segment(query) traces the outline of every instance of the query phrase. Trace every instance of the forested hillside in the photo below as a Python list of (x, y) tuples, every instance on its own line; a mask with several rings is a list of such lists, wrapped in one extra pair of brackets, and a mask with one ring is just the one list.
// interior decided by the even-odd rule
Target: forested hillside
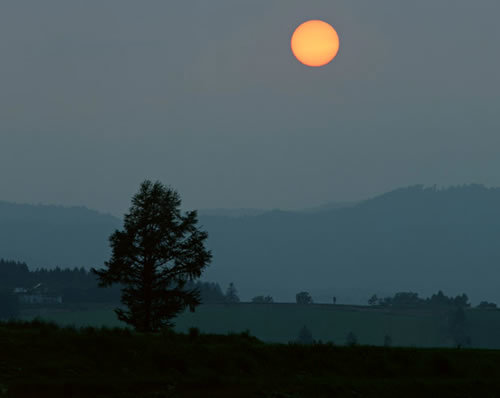
[[(353, 288), (389, 292), (414, 290), (427, 295), (442, 288), (451, 294), (468, 293), (473, 301), (484, 299), (497, 301), (500, 297), (500, 189), (490, 189), (475, 185), (440, 190), (418, 186), (396, 190), (348, 208), (341, 208), (314, 214), (272, 212), (260, 216), (237, 219), (215, 218), (202, 220), (210, 233), (210, 244), (214, 251), (215, 265), (208, 270), (209, 277), (222, 283), (234, 280), (245, 294), (245, 288), (266, 290), (273, 289), (275, 296), (286, 295), (291, 297), (299, 289), (329, 289), (334, 295), (337, 289)], [(342, 294), (337, 293), (339, 300), (343, 301)]]
[[(234, 281), (244, 299), (259, 294), (271, 294), (279, 300), (292, 300), (297, 290), (332, 291), (342, 303), (342, 289), (354, 288), (373, 293), (379, 292), (416, 291), (427, 295), (441, 289), (450, 294), (468, 293), (472, 301), (483, 300), (500, 301), (500, 189), (470, 185), (445, 189), (428, 188), (417, 186), (399, 189), (349, 207), (342, 207), (311, 213), (273, 211), (255, 216), (236, 217), (202, 216), (199, 221), (209, 233), (209, 246), (213, 251), (214, 259), (205, 276), (209, 280), (217, 280), (223, 287)], [(108, 235), (121, 224), (119, 219), (86, 209), (20, 205), (0, 203), (0, 257), (25, 261), (33, 267), (90, 267), (102, 264), (108, 256)]]

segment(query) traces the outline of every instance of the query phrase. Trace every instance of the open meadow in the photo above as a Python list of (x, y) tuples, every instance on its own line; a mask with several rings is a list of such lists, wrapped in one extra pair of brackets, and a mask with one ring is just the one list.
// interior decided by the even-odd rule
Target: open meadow
[[(369, 307), (320, 304), (305, 305), (287, 304), (260, 304), (240, 303), (238, 304), (209, 304), (199, 306), (194, 313), (186, 312), (175, 319), (177, 332), (186, 332), (193, 326), (205, 333), (226, 334), (232, 332), (238, 333), (248, 330), (250, 334), (266, 342), (286, 343), (296, 340), (300, 329), (305, 325), (311, 332), (314, 339), (341, 345), (345, 343), (347, 334), (353, 332), (361, 344), (376, 345), (383, 345), (385, 336), (390, 336), (394, 346), (421, 347), (450, 347), (455, 345), (447, 333), (448, 321), (445, 314), (422, 309), (385, 309)], [(78, 307), (62, 309), (52, 308), (23, 310), (23, 319), (28, 320), (37, 317), (62, 325), (106, 327), (126, 326), (115, 317), (112, 305), (103, 305), (89, 304)], [(466, 314), (466, 331), (471, 340), (472, 346), (482, 348), (500, 348), (500, 311), (489, 310), (467, 309)]]

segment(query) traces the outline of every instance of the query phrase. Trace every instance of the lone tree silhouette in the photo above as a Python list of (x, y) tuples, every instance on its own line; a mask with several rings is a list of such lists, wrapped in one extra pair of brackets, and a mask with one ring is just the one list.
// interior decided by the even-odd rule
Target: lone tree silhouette
[(192, 211), (181, 214), (180, 206), (181, 202), (180, 197), (176, 191), (159, 183), (145, 180), (133, 198), (129, 213), (124, 216), (124, 229), (115, 231), (110, 237), (112, 252), (111, 258), (101, 270), (91, 269), (99, 278), (99, 285), (103, 287), (118, 283), (123, 284), (121, 300), (128, 310), (115, 309), (119, 319), (131, 325), (137, 330), (143, 332), (153, 332), (174, 325), (172, 319), (187, 307), (192, 311), (200, 302), (199, 293), (196, 289), (190, 290), (185, 288), (186, 282), (200, 276), (204, 268), (211, 262), (211, 252), (205, 249), (204, 242), (209, 234), (197, 228), (197, 211)]
[(296, 294), (296, 303), (299, 304), (312, 304), (313, 302), (313, 300), (309, 292), (303, 291)]

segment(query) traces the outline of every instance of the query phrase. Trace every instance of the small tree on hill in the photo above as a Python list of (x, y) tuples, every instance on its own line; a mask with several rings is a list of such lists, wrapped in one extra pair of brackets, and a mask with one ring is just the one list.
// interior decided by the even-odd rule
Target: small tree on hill
[(151, 332), (173, 326), (172, 318), (187, 307), (192, 311), (200, 303), (198, 291), (185, 289), (186, 282), (200, 276), (203, 270), (211, 261), (211, 252), (205, 249), (204, 243), (207, 238), (207, 233), (197, 228), (197, 211), (191, 211), (181, 215), (180, 207), (181, 201), (177, 192), (159, 183), (146, 180), (141, 185), (138, 193), (134, 195), (129, 212), (124, 219), (124, 229), (115, 231), (110, 238), (112, 252), (111, 259), (105, 263), (104, 269), (92, 271), (98, 276), (100, 286), (107, 286), (117, 283), (123, 284), (122, 301), (128, 310), (115, 309), (119, 319), (131, 325), (141, 332)]
[(308, 292), (304, 291), (297, 294), (296, 295), (296, 303), (299, 304), (312, 304), (313, 302), (311, 295)]
[(231, 303), (239, 303), (240, 301), (237, 290), (233, 282), (231, 282), (228, 287), (226, 293), (225, 298), (226, 302)]

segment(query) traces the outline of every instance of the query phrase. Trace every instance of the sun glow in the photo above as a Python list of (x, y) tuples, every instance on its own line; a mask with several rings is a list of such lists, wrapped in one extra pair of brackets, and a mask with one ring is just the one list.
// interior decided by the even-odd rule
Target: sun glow
[(310, 20), (299, 25), (294, 32), (291, 39), (291, 48), (294, 55), (300, 62), (307, 66), (316, 67), (324, 66), (333, 60), (337, 54), (339, 49), (339, 38), (337, 33), (331, 25), (321, 20)]

